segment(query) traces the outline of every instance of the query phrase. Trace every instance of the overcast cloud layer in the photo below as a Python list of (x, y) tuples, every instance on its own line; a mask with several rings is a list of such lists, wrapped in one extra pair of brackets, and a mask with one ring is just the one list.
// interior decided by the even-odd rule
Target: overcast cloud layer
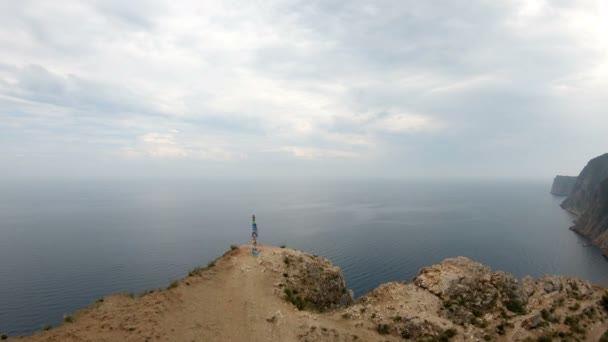
[(173, 1), (54, 1), (0, 1), (0, 174), (3, 178), (22, 177), (333, 177), (485, 177), (551, 177), (555, 174), (577, 174), (590, 158), (608, 151), (608, 4), (604, 1), (506, 1), (484, 0), (450, 1)]

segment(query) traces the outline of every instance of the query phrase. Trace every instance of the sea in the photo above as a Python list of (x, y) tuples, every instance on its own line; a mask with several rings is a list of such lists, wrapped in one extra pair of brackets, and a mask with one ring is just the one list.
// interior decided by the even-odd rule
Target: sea
[(140, 293), (148, 289), (163, 288), (195, 267), (204, 265), (224, 253), (231, 244), (250, 244), (251, 215), (256, 214), (260, 244), (284, 245), (328, 258), (342, 269), (348, 286), (360, 297), (383, 282), (411, 280), (421, 268), (454, 256), (466, 256), (494, 268), (512, 273), (517, 277), (557, 274), (577, 276), (598, 285), (608, 285), (608, 262), (597, 248), (588, 245), (588, 241), (570, 230), (574, 217), (559, 207), (563, 198), (550, 195), (551, 180), (418, 181), (384, 180), (295, 181), (209, 180), (170, 180), (109, 181), (61, 180), (61, 181), (0, 182), (0, 331), (10, 336), (31, 334), (47, 324), (58, 325), (67, 314), (91, 304), (101, 297), (118, 292)]

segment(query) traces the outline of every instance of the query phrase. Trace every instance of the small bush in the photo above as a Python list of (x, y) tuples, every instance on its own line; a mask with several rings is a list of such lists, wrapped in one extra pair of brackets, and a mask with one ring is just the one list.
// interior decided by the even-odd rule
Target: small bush
[(585, 328), (580, 327), (580, 322), (578, 318), (578, 317), (569, 316), (564, 319), (564, 324), (565, 324), (569, 326), (571, 331), (578, 334), (581, 334), (585, 332)]
[(602, 297), (600, 303), (603, 308), (607, 311), (608, 311), (608, 293), (605, 293)]
[(451, 340), (457, 333), (457, 332), (455, 329), (451, 328), (446, 330), (445, 330), (438, 336), (437, 340), (442, 342), (446, 342)]
[(576, 310), (580, 309), (580, 305), (579, 303), (575, 303), (574, 305), (568, 307), (569, 310), (572, 311), (578, 311)]
[(298, 310), (302, 310), (305, 308), (306, 304), (304, 300), (298, 295), (298, 291), (294, 289), (286, 288), (285, 287), (284, 292), (286, 296), (286, 300), (293, 304)]
[(175, 288), (179, 286), (179, 282), (177, 281), (173, 281), (167, 288), (167, 289), (171, 289)]
[(283, 262), (284, 260), (285, 265), (289, 266), (290, 265), (290, 261), (288, 257), (284, 257)]
[(378, 324), (376, 329), (379, 334), (384, 335), (388, 334), (390, 330), (390, 329), (389, 325), (385, 324)]
[(608, 330), (604, 332), (600, 339), (600, 342), (608, 342)]
[(47, 324), (43, 326), (43, 330), (46, 331), (51, 330), (53, 328), (51, 324)]
[(70, 315), (64, 315), (64, 322), (69, 323), (73, 323), (73, 317)]
[(518, 314), (521, 315), (525, 314), (525, 308), (519, 303), (514, 301), (510, 301), (506, 303), (506, 308), (510, 311)]
[(343, 315), (342, 313), (342, 318), (347, 319), (349, 319), (353, 316), (349, 313), (344, 313)]
[(150, 294), (154, 293), (157, 290), (151, 289), (153, 290), (147, 290), (139, 294), (139, 297), (143, 297)]
[(215, 260), (211, 260), (213, 261), (208, 262), (207, 267), (210, 268), (214, 267), (215, 265)]
[(8, 336), (5, 334), (1, 334), (0, 336), (0, 340), (4, 340), (8, 339)]
[(232, 244), (231, 246), (230, 244), (230, 249), (233, 250), (239, 249), (238, 248), (238, 246), (234, 244)]
[(100, 303), (104, 302), (105, 299), (102, 297), (98, 299), (97, 298), (96, 303)]
[(287, 245), (284, 244), (280, 245), (280, 248), (284, 248), (283, 249), (287, 247), (285, 246)]

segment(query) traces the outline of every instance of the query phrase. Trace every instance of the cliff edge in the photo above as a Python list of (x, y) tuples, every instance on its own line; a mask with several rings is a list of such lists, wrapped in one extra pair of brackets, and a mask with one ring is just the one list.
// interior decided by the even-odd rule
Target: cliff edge
[(554, 179), (551, 190), (551, 194), (558, 196), (568, 196), (572, 191), (576, 183), (577, 177), (569, 176), (565, 176), (557, 175)]
[(476, 341), (524, 341), (557, 338), (572, 341), (583, 340), (598, 341), (608, 328), (608, 297), (603, 289), (577, 279), (563, 276), (546, 276), (537, 280), (527, 277), (520, 281), (508, 273), (497, 271), (464, 257), (447, 259), (438, 264), (421, 269), (411, 283), (395, 282), (383, 284), (355, 301), (346, 286), (340, 270), (324, 258), (291, 249), (262, 246), (258, 257), (253, 257), (249, 246), (235, 247), (207, 267), (195, 269), (186, 277), (173, 283), (166, 289), (147, 292), (139, 296), (111, 295), (66, 318), (66, 322), (59, 327), (24, 338), (8, 338), (21, 341), (305, 341)]
[(591, 160), (581, 172), (571, 193), (562, 204), (563, 208), (579, 216), (574, 225), (571, 229), (589, 238), (593, 244), (601, 248), (604, 254), (608, 254), (608, 153)]

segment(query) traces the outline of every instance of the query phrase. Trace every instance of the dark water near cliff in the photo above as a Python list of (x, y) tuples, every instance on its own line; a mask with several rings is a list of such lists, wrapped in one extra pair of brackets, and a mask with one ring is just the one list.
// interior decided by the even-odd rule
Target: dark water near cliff
[(327, 257), (343, 269), (349, 286), (359, 295), (383, 282), (394, 280), (410, 280), (419, 268), (453, 256), (463, 255), (519, 276), (554, 273), (578, 276), (608, 286), (608, 263), (595, 248), (583, 246), (584, 240), (568, 230), (573, 217), (559, 208), (560, 199), (549, 194), (549, 182), (406, 182), (384, 181), (350, 182), (95, 182), (43, 182), (0, 185), (0, 331), (13, 335), (30, 333), (47, 323), (59, 324), (63, 315), (94, 302), (98, 297), (117, 292), (140, 292), (146, 289), (164, 287), (196, 266), (203, 265), (225, 251), (230, 244), (248, 244), (251, 212), (257, 214), (262, 244), (285, 244)]

